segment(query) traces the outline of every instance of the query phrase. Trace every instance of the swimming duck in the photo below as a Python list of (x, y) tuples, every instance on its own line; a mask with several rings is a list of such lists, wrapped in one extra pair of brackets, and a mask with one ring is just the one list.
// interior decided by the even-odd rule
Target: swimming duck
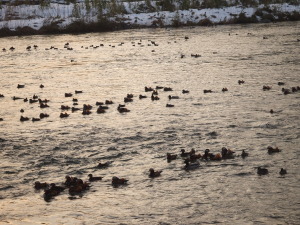
[(204, 89), (203, 92), (206, 93), (212, 93), (212, 90), (210, 90)]
[(69, 110), (70, 108), (70, 107), (65, 105), (61, 105), (61, 110)]
[(102, 180), (103, 177), (95, 177), (91, 174), (88, 175), (89, 179), (90, 182)]
[(97, 100), (96, 104), (97, 106), (105, 104), (102, 102), (98, 102)]
[(103, 107), (98, 107), (97, 112), (98, 114), (103, 113), (107, 112), (104, 110), (106, 109), (101, 108)]
[(32, 118), (32, 122), (40, 121), (40, 118)]
[(92, 108), (92, 106), (88, 104), (83, 104), (83, 110), (91, 110)]
[(109, 100), (107, 100), (106, 99), (105, 104), (113, 104), (113, 101)]
[(164, 87), (164, 89), (162, 90), (167, 91), (173, 91), (173, 89), (169, 87)]
[(226, 88), (222, 88), (222, 92), (224, 92), (228, 91), (228, 88), (224, 87)]
[(127, 94), (127, 98), (133, 98), (133, 94)]
[(65, 93), (65, 97), (72, 97), (72, 93)]
[(159, 89), (163, 89), (163, 87), (161, 86), (156, 86), (156, 88), (154, 88), (158, 90)]
[(83, 91), (75, 90), (75, 94), (79, 94), (84, 92)]
[(181, 149), (181, 157), (189, 157), (190, 156), (190, 152), (185, 152), (185, 149)]
[(263, 90), (270, 90), (271, 88), (271, 86), (264, 85), (263, 88)]
[(11, 98), (15, 101), (16, 100), (24, 99), (20, 97), (13, 96), (13, 98)]
[(154, 169), (152, 168), (150, 168), (149, 171), (150, 172), (149, 177), (153, 178), (156, 177), (160, 176), (162, 172), (161, 170), (159, 171), (154, 171)]
[(22, 121), (28, 121), (29, 119), (30, 118), (21, 116), (20, 119), (20, 121), (24, 122)]
[(268, 174), (268, 169), (259, 167), (257, 169), (257, 174), (261, 175), (265, 175)]
[(146, 98), (148, 97), (144, 95), (139, 95), (139, 99)]
[(189, 93), (189, 91), (187, 90), (182, 90), (182, 93), (185, 94)]
[(177, 159), (177, 155), (175, 154), (167, 153), (167, 161), (170, 162), (173, 160)]
[(36, 181), (34, 185), (34, 188), (38, 190), (43, 189), (45, 189), (49, 187), (49, 184), (45, 182), (43, 183), (42, 183), (38, 181)]
[(248, 156), (249, 155), (246, 151), (245, 153), (245, 150), (242, 150), (242, 152), (241, 156), (244, 158)]
[(166, 104), (166, 107), (174, 107), (174, 105), (172, 104)]
[(145, 92), (148, 92), (153, 91), (153, 88), (149, 87), (145, 87)]
[(82, 114), (85, 115), (90, 115), (92, 112), (89, 110), (83, 110)]
[(284, 85), (286, 84), (283, 82), (279, 82), (277, 83), (279, 86)]
[(65, 112), (66, 113), (61, 113), (60, 116), (60, 118), (64, 118), (69, 116), (69, 114)]
[(227, 147), (222, 147), (221, 154), (222, 154), (222, 158), (225, 159), (229, 159), (234, 158), (234, 155), (233, 155), (235, 152), (231, 150), (226, 148)]
[(117, 109), (120, 113), (129, 112), (131, 111), (126, 108), (122, 107), (118, 107)]
[(151, 100), (154, 101), (154, 100), (158, 100), (161, 99), (157, 96), (154, 96), (152, 93), (151, 98)]
[(49, 117), (49, 115), (45, 113), (40, 113), (39, 117), (41, 118), (39, 119), (42, 119), (46, 117)]
[(114, 186), (123, 185), (127, 184), (128, 180), (123, 178), (119, 178), (115, 176), (112, 178), (112, 185)]
[(279, 171), (280, 175), (283, 175), (287, 174), (287, 173), (286, 169), (281, 168), (280, 173)]
[(113, 162), (108, 161), (104, 163), (102, 163), (100, 162), (97, 166), (97, 168), (105, 168), (109, 167), (109, 165)]
[(125, 104), (127, 102), (132, 102), (134, 100), (131, 98), (125, 97), (124, 100)]
[(238, 84), (241, 85), (239, 84), (244, 84), (246, 82), (243, 80), (238, 80)]
[(278, 147), (274, 148), (270, 146), (268, 146), (267, 149), (269, 154), (281, 152), (281, 151)]
[(179, 99), (179, 96), (172, 96), (170, 95), (168, 96), (169, 100), (174, 99)]
[(200, 167), (200, 163), (198, 161), (193, 163), (189, 163), (191, 162), (187, 159), (186, 158), (185, 163), (184, 169), (187, 170), (192, 170), (196, 169)]
[(46, 108), (50, 106), (45, 103), (40, 102), (40, 108)]
[(5, 96), (2, 94), (0, 94), (0, 97), (3, 98)]
[(24, 88), (25, 86), (25, 84), (18, 84), (17, 88)]

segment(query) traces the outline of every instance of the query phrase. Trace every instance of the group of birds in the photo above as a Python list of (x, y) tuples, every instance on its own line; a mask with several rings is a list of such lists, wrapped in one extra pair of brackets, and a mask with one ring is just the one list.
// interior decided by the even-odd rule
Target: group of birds
[[(81, 195), (91, 187), (90, 182), (100, 181), (104, 178), (101, 176), (93, 176), (92, 174), (88, 174), (88, 180), (84, 181), (81, 179), (67, 175), (64, 182), (60, 185), (56, 185), (55, 183), (51, 183), (36, 181), (34, 184), (34, 188), (37, 190), (44, 190), (43, 198), (47, 201), (49, 201), (53, 198), (58, 195), (65, 190), (68, 189), (68, 193), (71, 195)], [(215, 154), (211, 153), (209, 149), (206, 149), (203, 154), (197, 153), (192, 147), (191, 151), (187, 152), (182, 148), (179, 154), (175, 154), (167, 153), (166, 158), (168, 163), (179, 158), (183, 159), (184, 163), (183, 169), (187, 171), (195, 170), (200, 167), (200, 161), (219, 161), (223, 160), (232, 159), (236, 157), (235, 152), (225, 147), (223, 147), (219, 153)], [(124, 178), (120, 178), (114, 175), (111, 180), (112, 186), (116, 188), (121, 185), (125, 185), (128, 183), (128, 179)], [(155, 178), (161, 176), (163, 170), (156, 170), (150, 167), (148, 177), (151, 178)], [(112, 165), (112, 161), (108, 161), (104, 163), (100, 163), (94, 168), (100, 169), (104, 169)], [(257, 167), (257, 175), (267, 175), (269, 172), (267, 168)], [(267, 149), (269, 154), (277, 153), (282, 151), (278, 147), (274, 147), (268, 146)], [(249, 157), (249, 154), (243, 150), (240, 156), (243, 158)], [(283, 176), (287, 173), (286, 169), (281, 168), (279, 174)]]

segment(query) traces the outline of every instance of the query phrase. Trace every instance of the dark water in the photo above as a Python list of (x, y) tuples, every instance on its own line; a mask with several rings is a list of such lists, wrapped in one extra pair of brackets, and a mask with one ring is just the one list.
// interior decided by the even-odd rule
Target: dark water
[[(1, 176), (0, 193), (0, 224), (211, 224), (298, 224), (300, 219), (299, 142), (300, 134), (300, 91), (285, 96), (281, 91), (281, 87), (288, 88), (300, 85), (300, 31), (300, 22), (287, 23), (188, 28), (180, 29), (150, 29), (96, 34), (0, 38), (0, 48), (16, 47), (14, 51), (0, 52), (0, 91), (5, 97), (1, 98), (0, 121), (0, 172)], [(49, 202), (43, 200), (43, 191), (34, 191), (33, 184), (38, 181), (60, 184), (68, 174), (86, 180), (89, 173), (104, 177), (102, 181), (92, 183), (90, 190), (72, 199), (66, 191)], [(198, 154), (207, 149), (214, 153), (220, 152), (223, 146), (235, 150), (237, 158), (219, 161), (200, 161), (200, 168), (189, 172), (182, 169), (184, 165), (182, 158), (167, 164), (166, 153), (179, 153), (181, 148), (188, 150), (194, 148)], [(81, 108), (84, 103), (94, 105), (91, 115), (82, 115), (81, 111), (72, 113), (68, 118), (59, 118), (61, 105), (72, 105), (72, 98), (63, 97), (66, 92), (73, 93)], [(50, 100), (48, 108), (40, 109), (37, 103), (30, 104), (21, 100), (12, 101), (13, 96), (32, 98), (34, 94)], [(174, 88), (172, 92), (159, 91), (160, 101), (151, 101), (150, 92), (144, 93), (144, 86), (161, 86)], [(131, 112), (120, 114), (115, 108), (129, 92), (135, 95), (134, 101), (125, 105)], [(97, 114), (95, 102), (107, 100), (115, 101), (105, 114)], [(111, 176), (126, 177), (129, 185), (117, 188), (111, 186)], [(50, 117), (36, 122), (29, 121), (19, 122), (20, 115), (37, 118), (41, 112), (49, 113)], [(148, 171), (150, 167), (163, 170), (162, 176), (154, 179), (148, 178)], [(268, 168), (269, 174), (265, 176), (258, 176), (255, 169), (259, 166)], [(281, 153), (268, 155), (267, 146), (280, 147)], [(106, 169), (97, 169), (96, 164), (107, 161), (114, 162)], [(238, 156), (245, 150), (250, 154), (245, 160)], [(27, 52), (26, 47), (35, 44), (40, 47)], [(284, 176), (279, 175), (279, 171), (283, 167), (289, 172)], [(263, 85), (273, 86), (270, 91), (262, 91)], [(138, 100), (138, 94), (145, 94), (149, 98)], [(168, 95), (177, 95), (179, 99), (168, 100)], [(66, 42), (70, 42), (71, 51), (63, 47)], [(211, 89), (213, 93), (204, 94), (203, 89)], [(188, 89), (190, 94), (181, 94), (182, 89)], [(175, 104), (174, 108), (166, 108), (167, 103)], [(25, 84), (25, 88), (16, 89), (18, 84)], [(284, 86), (277, 86), (278, 81), (286, 82)], [(75, 90), (83, 90), (82, 94), (75, 95)], [(222, 87), (227, 87), (229, 91), (222, 93)], [(191, 57), (191, 54), (201, 54), (198, 58)], [(239, 85), (237, 80), (244, 80), (245, 84)], [(52, 46), (59, 49), (46, 50)], [(97, 48), (90, 47), (101, 45), (105, 46)], [(39, 88), (40, 84), (44, 84), (44, 89)]]

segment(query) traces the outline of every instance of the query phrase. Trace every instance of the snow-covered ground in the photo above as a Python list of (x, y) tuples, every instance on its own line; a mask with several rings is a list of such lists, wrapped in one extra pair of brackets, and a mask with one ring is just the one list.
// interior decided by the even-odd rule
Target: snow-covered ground
[[(17, 29), (17, 28), (28, 27), (38, 30), (42, 27), (56, 22), (62, 29), (73, 22), (80, 20), (86, 23), (93, 22), (97, 22), (98, 18), (98, 10), (92, 7), (88, 10), (84, 2), (82, 3), (72, 4), (64, 4), (52, 3), (48, 6), (44, 7), (37, 5), (24, 5), (14, 6), (2, 5), (0, 8), (0, 28), (8, 28), (13, 31)], [(152, 26), (157, 25), (170, 26), (176, 21), (182, 24), (192, 23), (195, 24), (202, 20), (207, 19), (214, 23), (227, 22), (237, 17), (240, 13), (244, 13), (247, 18), (253, 16), (258, 9), (262, 9), (266, 5), (258, 5), (256, 8), (252, 7), (234, 6), (222, 8), (197, 9), (183, 10), (177, 10), (173, 12), (164, 11), (148, 13), (137, 13), (132, 9), (138, 6), (128, 3), (124, 3), (124, 7), (128, 14), (119, 14), (112, 16), (106, 15), (109, 20), (114, 21), (121, 21), (126, 24), (134, 26)], [(290, 13), (296, 12), (300, 13), (300, 5), (290, 5), (286, 3), (281, 4), (273, 4), (268, 6), (271, 10), (276, 8), (277, 12)], [(257, 17), (258, 22), (261, 18)]]

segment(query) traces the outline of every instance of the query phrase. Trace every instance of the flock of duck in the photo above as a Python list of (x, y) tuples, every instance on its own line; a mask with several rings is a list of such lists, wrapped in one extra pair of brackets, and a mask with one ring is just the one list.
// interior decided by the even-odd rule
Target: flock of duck
[[(92, 174), (88, 174), (85, 181), (79, 178), (66, 175), (65, 180), (58, 185), (54, 183), (43, 182), (37, 181), (34, 184), (34, 188), (37, 190), (43, 190), (44, 192), (43, 196), (45, 201), (51, 201), (55, 197), (59, 195), (67, 189), (70, 196), (81, 195), (90, 189), (92, 182), (102, 181), (104, 177), (100, 176), (95, 176)], [(195, 170), (200, 167), (200, 161), (219, 161), (223, 160), (232, 159), (236, 157), (235, 152), (225, 147), (224, 146), (218, 154), (211, 153), (209, 149), (206, 149), (203, 154), (199, 153), (196, 153), (195, 149), (191, 149), (191, 151), (187, 152), (183, 149), (180, 150), (180, 153), (176, 154), (167, 153), (166, 158), (167, 162), (169, 163), (180, 158), (183, 160), (184, 164), (183, 169), (187, 171)], [(111, 179), (111, 185), (116, 188), (122, 185), (127, 185), (129, 180), (126, 178), (120, 178), (114, 175)], [(148, 177), (151, 179), (161, 176), (163, 170), (156, 170), (150, 167)], [(108, 161), (103, 163), (100, 162), (95, 168), (98, 169), (105, 169), (111, 166), (112, 162)], [(257, 175), (267, 175), (269, 172), (267, 168), (257, 167)], [(278, 153), (282, 151), (276, 147), (268, 146), (267, 149), (268, 154)], [(249, 154), (243, 150), (241, 155), (237, 156), (243, 158), (243, 159), (249, 156)], [(286, 169), (281, 168), (279, 172), (280, 175), (283, 176), (287, 173)]]
[[(34, 188), (38, 190), (44, 190), (44, 198), (47, 202), (67, 189), (70, 195), (73, 195), (81, 194), (86, 191), (91, 187), (91, 182), (101, 181), (103, 177), (92, 176), (94, 174), (88, 174), (88, 179), (85, 181), (76, 177), (66, 176), (64, 181), (59, 185), (52, 183), (35, 181)], [(225, 147), (224, 146), (218, 154), (211, 153), (209, 149), (207, 149), (202, 154), (197, 152), (193, 149), (187, 153), (183, 148), (179, 154), (167, 153), (166, 159), (168, 163), (174, 160), (181, 158), (184, 162), (183, 169), (188, 171), (196, 169), (200, 167), (200, 161), (219, 161), (228, 159), (232, 159), (236, 157), (235, 152)], [(65, 118), (70, 116), (69, 110), (72, 112), (81, 111), (83, 115), (88, 115), (92, 113), (92, 109), (96, 106), (96, 111), (98, 114), (105, 113), (114, 102), (110, 100), (101, 101), (97, 101), (94, 106), (84, 103), (82, 107), (78, 107), (79, 103), (77, 96), (85, 92), (80, 90), (75, 90), (75, 93), (65, 93), (64, 98), (73, 98), (69, 103), (73, 105), (61, 105), (60, 110), (62, 110), (59, 116), (61, 118)], [(171, 92), (174, 90), (170, 87), (157, 86), (154, 88), (145, 86), (143, 90), (147, 93), (150, 93), (150, 95), (141, 94), (137, 95), (139, 99), (149, 98), (153, 101), (161, 100), (160, 99), (159, 91), (166, 92)], [(21, 100), (30, 104), (39, 104), (39, 108), (46, 108), (51, 107), (47, 104), (52, 101), (46, 99), (42, 99), (38, 96), (34, 94), (32, 97), (24, 97), (12, 96), (13, 101)], [(125, 104), (133, 101), (135, 96), (132, 94), (127, 94), (124, 98), (122, 104), (117, 104), (117, 111), (120, 113), (128, 113), (130, 111)], [(111, 184), (115, 187), (127, 184), (129, 180), (126, 178), (120, 178), (114, 175), (111, 180)], [(300, 91), (300, 86), (288, 88), (282, 88), (282, 93), (285, 95)], [(150, 168), (149, 171), (149, 178), (160, 177), (163, 171)], [(34, 122), (49, 117), (49, 114), (40, 112), (39, 117), (30, 118)], [(268, 168), (257, 167), (257, 175), (265, 175), (269, 173)], [(96, 168), (100, 169), (104, 169), (111, 166), (111, 161), (97, 164)], [(266, 151), (270, 154), (278, 153), (282, 151), (276, 147), (269, 146)], [(167, 97), (169, 101), (173, 99), (178, 99), (181, 97), (169, 94)], [(28, 117), (21, 115), (19, 120), (22, 122), (31, 120)], [(215, 92), (212, 89), (203, 89), (203, 94)], [(245, 158), (249, 156), (249, 154), (243, 150), (240, 157)], [(26, 47), (28, 51), (39, 48), (35, 45)], [(272, 89), (272, 87), (264, 85), (261, 90), (267, 91)], [(279, 172), (280, 175), (285, 175), (287, 172), (283, 167)], [(67, 50), (73, 50), (67, 42), (64, 46)], [(17, 89), (26, 88), (25, 84), (18, 84)], [(191, 57), (197, 58), (202, 56), (198, 54), (191, 54)], [(183, 89), (181, 94), (188, 94), (189, 90)], [(165, 107), (174, 107), (174, 104), (167, 103)], [(238, 84), (241, 85), (246, 82), (243, 80), (238, 80)], [(227, 92), (229, 88), (225, 87), (220, 91)], [(101, 43), (99, 46), (89, 46), (92, 48), (97, 48), (103, 46)], [(282, 82), (277, 83), (280, 87), (286, 84)], [(155, 42), (151, 41), (150, 45), (158, 46)], [(58, 49), (52, 46), (50, 49), (45, 49), (45, 50)], [(12, 47), (8, 50), (15, 51), (15, 47)], [(0, 94), (0, 98), (5, 98), (4, 94)], [(46, 88), (42, 83), (39, 88)], [(23, 114), (25, 111), (22, 109), (19, 111)], [(272, 108), (269, 113), (274, 113)], [(181, 58), (186, 57), (182, 53)], [(141, 41), (137, 44), (142, 46)], [(0, 118), (0, 122), (5, 119)], [(3, 51), (7, 51), (4, 47)], [(185, 37), (186, 41), (189, 38)], [(116, 46), (110, 45), (112, 47)]]

